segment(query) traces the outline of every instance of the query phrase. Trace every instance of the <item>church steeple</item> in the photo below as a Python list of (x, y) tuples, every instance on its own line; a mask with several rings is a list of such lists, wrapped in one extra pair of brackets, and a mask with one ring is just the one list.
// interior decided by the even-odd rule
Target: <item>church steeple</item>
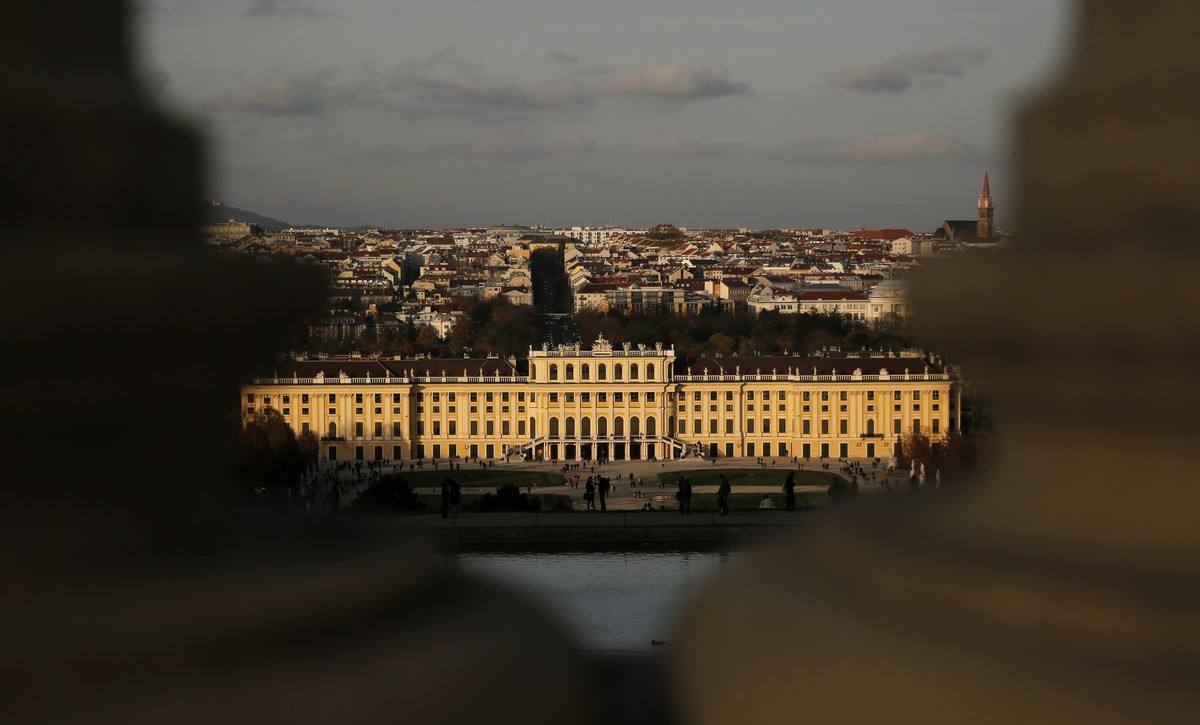
[(994, 205), (990, 189), (990, 181), (989, 174), (985, 172), (982, 192), (978, 204), (978, 214), (977, 235), (980, 240), (989, 240), (993, 238), (995, 232), (994, 227)]

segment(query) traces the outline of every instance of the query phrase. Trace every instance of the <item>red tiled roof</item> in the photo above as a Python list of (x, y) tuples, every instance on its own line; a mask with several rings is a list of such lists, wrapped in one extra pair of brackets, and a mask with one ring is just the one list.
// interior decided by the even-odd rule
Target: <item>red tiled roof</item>
[[(861, 369), (865, 375), (878, 375), (884, 368), (893, 374), (902, 374), (906, 369), (913, 374), (924, 373), (927, 366), (931, 373), (942, 373), (940, 368), (917, 358), (855, 357), (747, 356), (699, 358), (688, 367), (693, 375), (710, 374), (730, 375), (739, 372), (746, 375), (761, 374), (788, 374), (789, 370), (798, 375), (812, 374), (815, 367), (817, 375), (851, 374), (857, 369)], [(684, 368), (680, 373), (688, 374)]]
[(913, 237), (912, 231), (901, 229), (880, 229), (878, 230), (859, 230), (852, 233), (852, 237), (867, 239), (878, 239), (890, 241), (906, 237)]
[(414, 376), (423, 377), (427, 375), (440, 378), (444, 371), (447, 376), (494, 376), (498, 373), (502, 376), (516, 375), (515, 367), (506, 360), (494, 358), (484, 359), (454, 359), (357, 360), (332, 358), (323, 360), (288, 361), (280, 364), (274, 372), (278, 378), (311, 378), (322, 372), (325, 378), (337, 378), (343, 372), (353, 378), (371, 377), (376, 378), (396, 377), (407, 377), (410, 370)]
[(799, 298), (803, 301), (865, 301), (867, 298), (860, 293), (853, 291), (838, 292), (826, 291), (803, 292)]

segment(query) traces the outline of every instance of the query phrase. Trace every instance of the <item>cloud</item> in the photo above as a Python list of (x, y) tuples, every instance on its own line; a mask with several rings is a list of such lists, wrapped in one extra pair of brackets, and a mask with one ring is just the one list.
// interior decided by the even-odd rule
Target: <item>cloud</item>
[(595, 149), (596, 143), (595, 138), (581, 135), (551, 138), (542, 138), (523, 133), (511, 133), (507, 134), (489, 134), (471, 143), (448, 145), (441, 149), (445, 153), (490, 157), (521, 157), (525, 158), (580, 154), (589, 153)]
[(944, 79), (963, 77), (968, 70), (982, 66), (990, 60), (992, 53), (990, 49), (961, 46), (947, 49), (902, 55), (880, 64), (846, 69), (834, 75), (832, 85), (836, 88), (863, 93), (890, 92), (894, 93), (907, 91), (920, 81), (922, 87), (940, 84)]
[(491, 132), (474, 139), (357, 151), (342, 157), (345, 161), (358, 164), (396, 164), (418, 159), (448, 157), (473, 158), (501, 158), (513, 160), (532, 159), (589, 154), (596, 149), (596, 138), (584, 135), (549, 137), (531, 134), (525, 128), (507, 132)]
[(438, 73), (419, 66), (401, 66), (380, 74), (388, 91), (395, 95), (400, 102), (409, 101), (408, 105), (412, 110), (434, 113), (475, 108), (521, 110), (562, 109), (589, 104), (594, 100), (581, 82), (569, 79), (551, 79), (528, 87), (508, 82), (483, 78), (471, 72)]
[(781, 150), (779, 156), (794, 160), (881, 163), (949, 159), (960, 159), (969, 156), (969, 150), (952, 135), (926, 132), (912, 132), (899, 134), (865, 136), (843, 140), (814, 139), (802, 142)]
[(635, 146), (637, 152), (644, 155), (655, 156), (687, 157), (702, 156), (713, 156), (726, 153), (729, 149), (728, 145), (702, 142), (679, 136), (656, 136), (641, 139)]
[(242, 113), (274, 116), (318, 114), (330, 108), (387, 110), (414, 116), (451, 116), (490, 120), (499, 119), (515, 120), (539, 111), (563, 111), (591, 106), (604, 96), (636, 95), (681, 100), (693, 100), (749, 93), (749, 84), (731, 81), (725, 69), (656, 65), (620, 75), (584, 68), (536, 82), (518, 83), (486, 76), (481, 65), (465, 60), (450, 49), (384, 69), (364, 68), (348, 77), (333, 69), (321, 69), (249, 85), (211, 97), (202, 105), (205, 111), (225, 113)]
[(641, 96), (681, 100), (713, 98), (738, 95), (745, 96), (751, 93), (750, 83), (731, 80), (727, 69), (718, 67), (690, 67), (672, 64), (652, 64), (639, 69), (612, 76), (603, 82), (600, 89), (602, 93)]
[(582, 57), (573, 53), (557, 50), (551, 50), (545, 56), (552, 61), (569, 65), (579, 64), (583, 61)]
[(244, 15), (248, 17), (295, 17), (314, 18), (325, 17), (329, 15), (327, 11), (316, 8), (307, 0), (249, 0)]
[(279, 78), (216, 95), (202, 104), (202, 109), (211, 112), (240, 113), (275, 116), (315, 115), (331, 104), (340, 102), (348, 103), (354, 100), (337, 81), (338, 72), (331, 69), (323, 69), (286, 78)]

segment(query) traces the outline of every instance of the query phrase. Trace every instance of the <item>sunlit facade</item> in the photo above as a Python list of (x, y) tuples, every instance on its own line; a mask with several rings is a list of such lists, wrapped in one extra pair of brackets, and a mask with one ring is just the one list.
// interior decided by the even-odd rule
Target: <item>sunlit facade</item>
[(586, 350), (577, 345), (529, 351), (526, 375), (519, 375), (516, 359), (453, 359), (331, 358), (293, 361), (275, 377), (255, 380), (242, 388), (242, 412), (248, 417), (269, 409), (278, 413), (298, 433), (310, 432), (319, 438), (322, 460), (490, 459), (564, 461), (677, 459), (683, 457), (743, 457), (870, 458), (891, 456), (897, 441), (912, 434), (927, 435), (936, 443), (961, 425), (961, 409), (954, 380), (937, 362), (915, 354), (847, 354), (833, 351), (816, 357), (785, 356), (704, 358), (679, 371), (673, 349), (660, 346), (613, 346), (602, 338)]

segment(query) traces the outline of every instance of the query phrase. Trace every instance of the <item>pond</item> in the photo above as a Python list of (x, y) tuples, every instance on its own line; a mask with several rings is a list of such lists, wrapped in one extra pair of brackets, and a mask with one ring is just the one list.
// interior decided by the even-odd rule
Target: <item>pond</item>
[(740, 556), (734, 551), (655, 550), (629, 552), (567, 552), (559, 553), (509, 552), (459, 553), (453, 559), (467, 572), (496, 579), (529, 595), (558, 616), (574, 635), (582, 650), (614, 653), (649, 652), (657, 649), (651, 641), (669, 641), (677, 616), (691, 596)]

